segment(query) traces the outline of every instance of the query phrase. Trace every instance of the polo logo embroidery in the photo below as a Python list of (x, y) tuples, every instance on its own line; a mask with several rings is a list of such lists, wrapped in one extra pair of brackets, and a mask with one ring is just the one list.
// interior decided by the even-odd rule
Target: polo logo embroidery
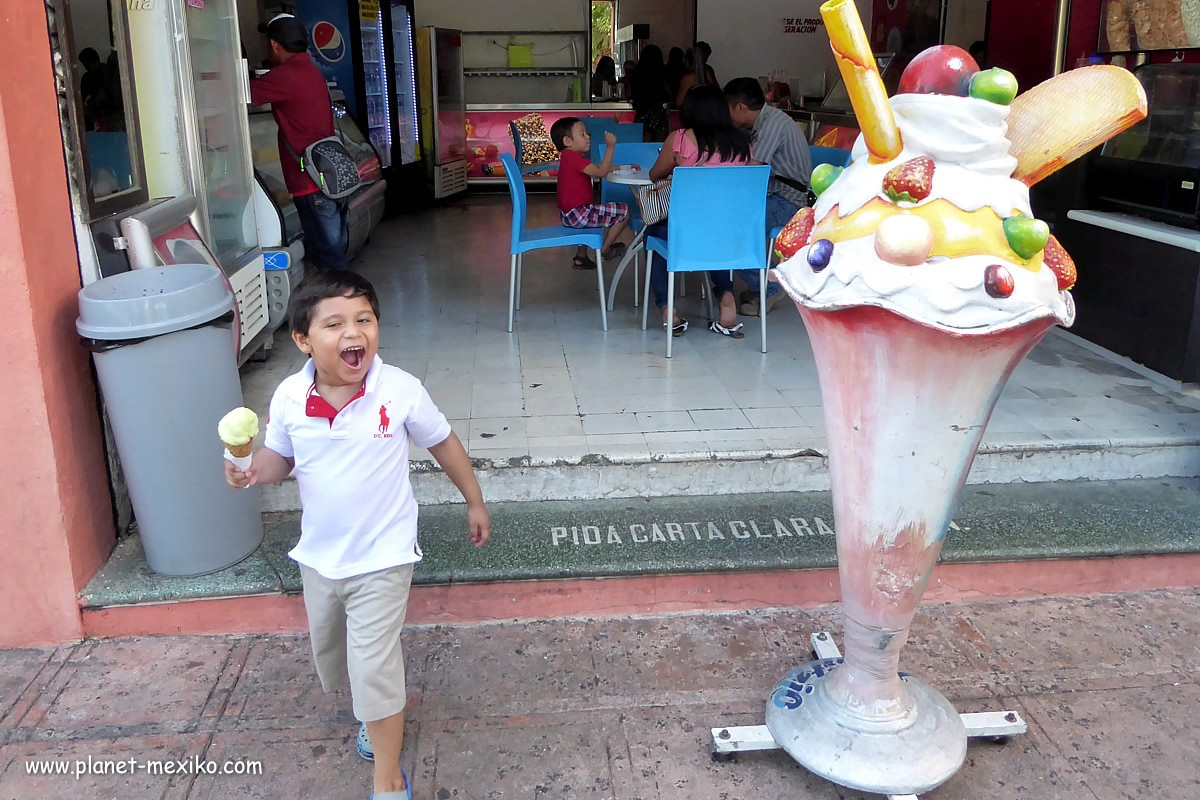
[(388, 415), (386, 406), (389, 404), (385, 403), (379, 407), (380, 423), (378, 427), (378, 432), (374, 438), (391, 438), (392, 434), (388, 433), (390, 426), (390, 418)]

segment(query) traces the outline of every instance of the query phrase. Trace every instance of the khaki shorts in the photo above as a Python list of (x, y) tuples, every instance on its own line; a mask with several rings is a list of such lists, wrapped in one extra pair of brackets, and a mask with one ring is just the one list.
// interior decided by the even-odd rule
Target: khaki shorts
[(413, 565), (409, 564), (339, 580), (327, 579), (309, 567), (300, 565), (312, 647), (317, 672), (324, 690), (329, 692), (350, 683), (354, 716), (364, 722), (380, 720), (402, 712), (406, 703), (405, 671), (401, 643), (401, 633), (406, 614)]

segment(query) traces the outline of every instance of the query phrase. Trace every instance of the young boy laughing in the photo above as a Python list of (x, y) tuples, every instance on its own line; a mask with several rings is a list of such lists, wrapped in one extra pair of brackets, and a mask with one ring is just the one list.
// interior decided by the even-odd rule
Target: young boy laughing
[(469, 537), (478, 548), (486, 544), (491, 521), (465, 449), (418, 379), (378, 358), (379, 306), (372, 284), (354, 272), (315, 272), (298, 286), (289, 311), (292, 339), (310, 358), (302, 370), (284, 380), (273, 395), (264, 444), (245, 473), (226, 460), (226, 480), (236, 488), (281, 482), (294, 470), (303, 508), (300, 541), (288, 555), (299, 562), (316, 669), (325, 692), (350, 682), (354, 714), (362, 723), (358, 739), (358, 754), (374, 762), (373, 800), (411, 800), (413, 793), (400, 763), (405, 721), (405, 674), (400, 640), (414, 563), (422, 557), (417, 540), (417, 509), (409, 479), (409, 444), (427, 448), (466, 500)]

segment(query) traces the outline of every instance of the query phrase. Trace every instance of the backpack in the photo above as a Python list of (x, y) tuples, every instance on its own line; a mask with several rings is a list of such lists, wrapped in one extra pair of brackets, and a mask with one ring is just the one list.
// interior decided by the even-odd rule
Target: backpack
[(324, 195), (331, 199), (339, 199), (354, 193), (364, 182), (358, 171), (357, 164), (339, 135), (319, 139), (306, 147), (303, 156), (298, 156), (284, 137), (284, 143), (290, 153), (299, 163), (301, 170), (310, 177)]

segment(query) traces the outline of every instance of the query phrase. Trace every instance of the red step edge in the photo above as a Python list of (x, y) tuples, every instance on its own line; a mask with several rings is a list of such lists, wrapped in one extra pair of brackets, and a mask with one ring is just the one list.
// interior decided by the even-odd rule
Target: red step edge
[[(739, 572), (590, 579), (420, 586), (412, 589), (407, 616), (408, 625), (484, 623), (523, 619), (641, 615), (681, 612), (707, 612), (779, 607), (811, 608), (839, 601), (838, 574), (836, 569), (759, 572)], [(966, 600), (1011, 599), (1056, 595), (1080, 595), (1200, 586), (1200, 553), (1124, 557), (937, 565), (924, 598), (926, 603)], [(85, 636), (99, 638), (169, 635), (209, 635), (307, 632), (302, 595), (288, 594), (173, 602), (82, 610)]]

